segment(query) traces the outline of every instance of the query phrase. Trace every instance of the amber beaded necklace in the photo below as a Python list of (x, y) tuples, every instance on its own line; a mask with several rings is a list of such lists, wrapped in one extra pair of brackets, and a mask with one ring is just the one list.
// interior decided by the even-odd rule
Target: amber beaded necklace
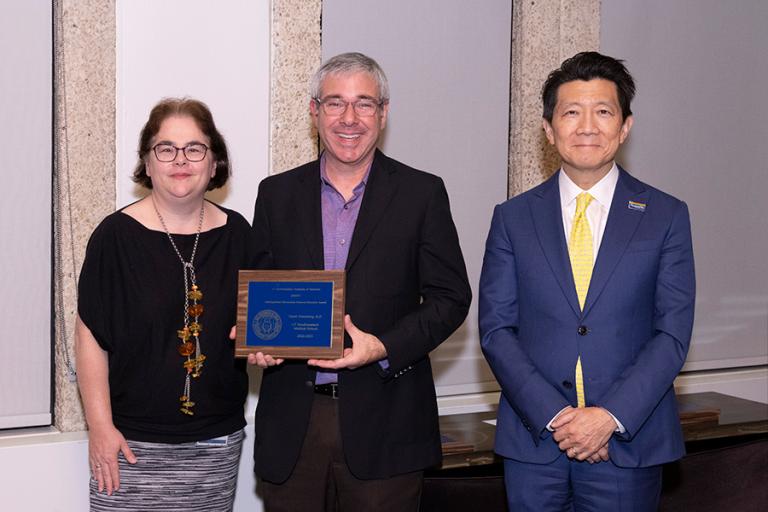
[(184, 304), (183, 327), (177, 333), (181, 343), (178, 347), (178, 351), (181, 356), (186, 358), (182, 366), (186, 369), (184, 389), (179, 399), (181, 403), (180, 411), (187, 415), (195, 415), (191, 408), (196, 404), (191, 399), (191, 378), (199, 378), (206, 356), (201, 353), (199, 335), (202, 329), (199, 319), (203, 312), (203, 305), (199, 303), (203, 295), (196, 283), (194, 260), (204, 219), (204, 201), (201, 207), (198, 227), (189, 261), (185, 261), (173, 239), (155, 202), (152, 198), (154, 208), (160, 222), (174, 250), (182, 264), (184, 277)]

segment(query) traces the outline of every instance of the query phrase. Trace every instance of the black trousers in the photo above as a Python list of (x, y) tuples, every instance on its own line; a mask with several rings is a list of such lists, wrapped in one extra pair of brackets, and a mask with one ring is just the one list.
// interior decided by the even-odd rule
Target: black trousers
[(345, 461), (339, 427), (337, 401), (331, 397), (317, 394), (314, 399), (308, 431), (296, 466), (288, 480), (280, 484), (259, 480), (259, 491), (263, 498), (266, 512), (399, 512), (418, 511), (424, 472), (414, 472), (385, 479), (367, 480), (358, 479), (351, 473)]

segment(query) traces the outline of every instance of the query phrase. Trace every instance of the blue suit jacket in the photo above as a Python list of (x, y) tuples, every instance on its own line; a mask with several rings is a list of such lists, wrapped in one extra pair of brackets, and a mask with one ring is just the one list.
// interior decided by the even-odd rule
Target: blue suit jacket
[(502, 389), (495, 448), (500, 455), (524, 462), (549, 463), (561, 454), (545, 425), (565, 406), (576, 406), (574, 370), (578, 355), (582, 359), (587, 406), (602, 406), (622, 422), (627, 433), (613, 435), (608, 449), (613, 462), (620, 467), (644, 467), (674, 460), (684, 455), (684, 446), (672, 384), (686, 358), (693, 322), (695, 283), (689, 216), (686, 204), (643, 183), (621, 169), (583, 311), (579, 309), (562, 221), (557, 174), (539, 186), (496, 207), (487, 242), (480, 285), (479, 316), (482, 349)]

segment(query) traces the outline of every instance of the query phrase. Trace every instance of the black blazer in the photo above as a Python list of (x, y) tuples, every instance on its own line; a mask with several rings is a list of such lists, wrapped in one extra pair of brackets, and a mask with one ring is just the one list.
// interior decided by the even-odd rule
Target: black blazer
[[(360, 329), (378, 336), (387, 349), (390, 367), (386, 372), (376, 363), (358, 369), (339, 371), (339, 421), (347, 463), (354, 475), (361, 479), (384, 478), (425, 468), (440, 463), (441, 453), (435, 393), (428, 354), (458, 328), (467, 315), (471, 293), (445, 186), (440, 178), (408, 167), (376, 151), (351, 243), (346, 268), (346, 311)], [(252, 231), (256, 269), (324, 269), (320, 191), (320, 160), (262, 180), (256, 202)], [(291, 475), (305, 437), (314, 393), (315, 370), (302, 361), (290, 361), (264, 371), (255, 420), (255, 473), (270, 482), (281, 483)]]

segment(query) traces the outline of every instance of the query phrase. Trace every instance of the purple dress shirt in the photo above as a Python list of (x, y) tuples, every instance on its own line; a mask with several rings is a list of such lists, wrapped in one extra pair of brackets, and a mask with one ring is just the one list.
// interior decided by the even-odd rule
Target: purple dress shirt
[[(367, 181), (370, 171), (369, 167), (360, 183), (353, 190), (353, 195), (347, 202), (341, 193), (337, 191), (328, 179), (325, 168), (325, 153), (320, 158), (321, 200), (324, 260), (324, 270), (341, 270), (345, 269), (350, 244), (364, 194)], [(316, 384), (324, 384), (337, 382), (337, 371), (318, 371), (315, 380)]]

